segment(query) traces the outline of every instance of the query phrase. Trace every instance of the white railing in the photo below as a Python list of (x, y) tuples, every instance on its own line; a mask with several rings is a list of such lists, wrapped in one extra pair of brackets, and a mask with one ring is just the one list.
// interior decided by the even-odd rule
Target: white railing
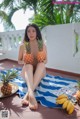
[[(67, 72), (72, 72), (80, 74), (80, 23), (75, 23), (77, 24), (68, 24), (58, 25), (54, 25), (46, 26), (42, 31), (42, 35), (44, 39), (45, 39), (47, 44), (48, 60), (47, 66), (48, 68), (52, 68), (60, 70), (69, 71)], [(16, 30), (18, 31), (5, 32), (1, 32), (0, 35), (0, 53), (3, 53), (3, 55), (0, 55), (0, 59), (4, 59), (6, 58), (14, 60), (17, 60), (18, 56), (18, 53), (19, 45), (24, 36), (24, 30)], [(78, 42), (77, 47), (79, 51), (76, 54), (76, 39), (78, 39), (77, 42)]]
[(3, 55), (1, 55), (0, 59), (1, 59), (4, 58), (2, 59), (6, 58), (14, 60), (17, 60), (18, 51), (20, 42), (21, 42), (22, 39), (23, 41), (24, 34), (24, 30), (16, 30), (18, 31), (5, 32), (1, 32), (0, 35), (0, 42), (1, 40), (0, 49), (0, 53), (3, 53)]

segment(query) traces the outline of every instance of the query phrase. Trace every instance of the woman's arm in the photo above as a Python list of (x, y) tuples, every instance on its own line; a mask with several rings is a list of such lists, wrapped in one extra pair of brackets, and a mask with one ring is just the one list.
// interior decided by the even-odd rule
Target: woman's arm
[(47, 48), (45, 43), (43, 46), (43, 49), (46, 54), (46, 59), (44, 61), (45, 65), (47, 62)]
[(19, 65), (20, 64), (24, 64), (23, 57), (24, 50), (24, 46), (22, 45), (20, 45), (19, 49), (18, 60)]

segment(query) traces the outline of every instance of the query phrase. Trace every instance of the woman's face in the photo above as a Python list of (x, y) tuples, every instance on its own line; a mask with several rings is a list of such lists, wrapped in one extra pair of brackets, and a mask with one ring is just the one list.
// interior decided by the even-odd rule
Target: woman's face
[(28, 37), (30, 40), (31, 41), (35, 40), (37, 35), (36, 33), (36, 29), (34, 27), (30, 26), (27, 30), (27, 33)]

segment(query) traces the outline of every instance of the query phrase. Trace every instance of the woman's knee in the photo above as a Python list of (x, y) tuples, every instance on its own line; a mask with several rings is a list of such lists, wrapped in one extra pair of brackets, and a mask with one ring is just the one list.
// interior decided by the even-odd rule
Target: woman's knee
[(38, 67), (45, 68), (45, 64), (42, 62), (41, 62), (37, 64)]
[(26, 71), (29, 70), (33, 70), (33, 66), (34, 65), (28, 64), (25, 65)]
[(43, 78), (46, 74), (46, 68), (44, 63), (42, 62), (40, 63), (38, 63), (37, 68), (39, 71), (39, 72), (43, 72), (41, 77)]
[(25, 78), (25, 73), (27, 73), (29, 71), (33, 72), (33, 65), (29, 64), (27, 64), (23, 66), (21, 74), (22, 77)]

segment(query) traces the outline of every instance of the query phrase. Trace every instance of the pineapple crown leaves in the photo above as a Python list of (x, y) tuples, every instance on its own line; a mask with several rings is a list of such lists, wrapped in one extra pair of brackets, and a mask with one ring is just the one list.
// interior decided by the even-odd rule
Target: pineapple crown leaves
[(42, 51), (43, 49), (43, 40), (38, 40), (38, 47), (39, 51)]
[(27, 53), (31, 53), (30, 43), (28, 42), (24, 42), (24, 43)]
[(80, 91), (80, 81), (78, 81), (78, 87)]
[(1, 75), (3, 83), (7, 83), (10, 82), (8, 81), (17, 77), (17, 72), (19, 71), (14, 71), (10, 72), (8, 69), (8, 73), (7, 71), (6, 75), (1, 73), (0, 75)]

